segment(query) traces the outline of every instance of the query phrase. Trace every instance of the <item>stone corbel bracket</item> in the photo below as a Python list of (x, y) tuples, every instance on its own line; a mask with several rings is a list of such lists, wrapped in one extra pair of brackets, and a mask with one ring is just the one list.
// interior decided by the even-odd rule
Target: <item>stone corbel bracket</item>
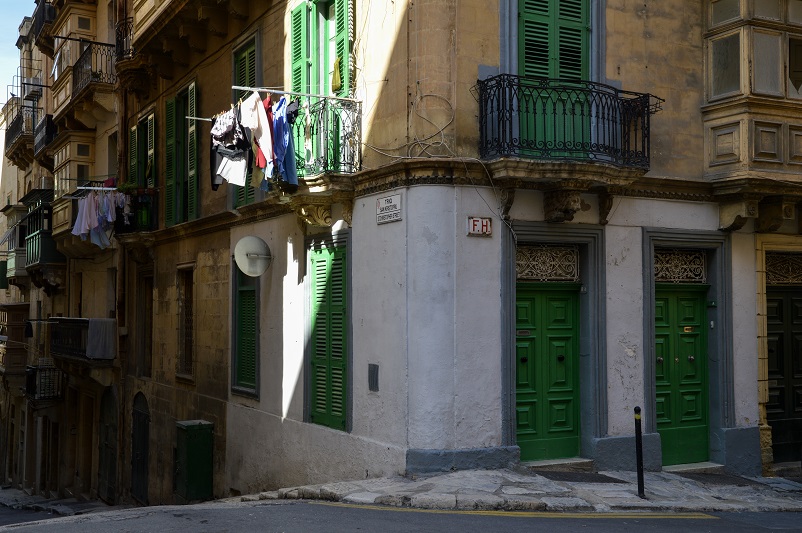
[(561, 222), (572, 221), (576, 212), (581, 209), (581, 194), (590, 188), (591, 183), (580, 180), (563, 180), (555, 187), (544, 190), (544, 217), (547, 222)]
[(749, 219), (757, 219), (759, 211), (759, 198), (745, 196), (734, 200), (721, 201), (719, 209), (719, 230), (724, 231), (736, 231), (742, 228)]
[(775, 232), (782, 226), (785, 221), (793, 219), (795, 214), (795, 202), (780, 196), (778, 197), (769, 197), (762, 200), (759, 204), (758, 216), (755, 222), (755, 231), (761, 233)]

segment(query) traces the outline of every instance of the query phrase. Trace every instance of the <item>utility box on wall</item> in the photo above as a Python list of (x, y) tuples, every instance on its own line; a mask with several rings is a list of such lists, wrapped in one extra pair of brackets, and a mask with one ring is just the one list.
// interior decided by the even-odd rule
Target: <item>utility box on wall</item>
[(175, 463), (175, 493), (186, 502), (212, 499), (213, 493), (213, 423), (202, 420), (177, 421), (177, 429)]

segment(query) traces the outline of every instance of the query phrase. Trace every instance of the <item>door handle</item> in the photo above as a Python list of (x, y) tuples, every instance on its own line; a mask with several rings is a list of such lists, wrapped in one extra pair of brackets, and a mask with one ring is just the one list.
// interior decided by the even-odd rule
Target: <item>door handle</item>
[(658, 364), (662, 364), (664, 360), (663, 357), (657, 357), (657, 362)]
[(528, 357), (521, 357), (520, 360), (520, 362), (524, 363), (528, 362)]
[(558, 355), (557, 358), (558, 362), (563, 362), (565, 360), (565, 356), (563, 355)]
[(693, 355), (689, 355), (688, 357), (688, 361), (690, 362), (694, 362), (695, 361), (695, 357)]

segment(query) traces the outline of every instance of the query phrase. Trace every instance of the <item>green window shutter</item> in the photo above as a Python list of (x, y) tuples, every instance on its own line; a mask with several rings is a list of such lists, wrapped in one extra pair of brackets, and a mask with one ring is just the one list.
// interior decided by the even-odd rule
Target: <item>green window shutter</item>
[(156, 136), (155, 127), (155, 115), (153, 113), (147, 117), (147, 165), (146, 170), (147, 188), (154, 188), (156, 185), (156, 172), (155, 149), (155, 140)]
[(0, 289), (8, 289), (9, 287), (7, 275), (7, 261), (0, 261)]
[(310, 252), (310, 260), (312, 309), (311, 360), (311, 390), (310, 417), (312, 422), (342, 430), (346, 429), (346, 405), (348, 385), (347, 336), (347, 306), (346, 248), (341, 247), (315, 249)]
[(336, 58), (332, 58), (332, 62), (339, 57), (340, 76), (342, 85), (337, 94), (341, 96), (347, 96), (349, 92), (351, 84), (350, 76), (351, 66), (351, 57), (353, 37), (353, 25), (352, 0), (335, 0), (335, 38)]
[(176, 197), (175, 193), (176, 187), (176, 169), (175, 146), (176, 124), (175, 99), (169, 99), (166, 101), (165, 112), (165, 181), (164, 185), (165, 225), (169, 227), (175, 224), (176, 207), (175, 203)]
[[(193, 220), (197, 218), (199, 209), (198, 202), (198, 192), (199, 188), (198, 177), (198, 169), (199, 163), (197, 129), (195, 120), (181, 120), (181, 126), (186, 125), (187, 129), (187, 155), (188, 159), (187, 163), (188, 211), (188, 219)], [(190, 116), (197, 116), (197, 88), (194, 82), (188, 87), (187, 106), (187, 114)]]
[(129, 161), (128, 184), (137, 184), (137, 125), (131, 127), (129, 131)]
[(312, 6), (305, 2), (293, 10), (291, 14), (291, 54), (292, 90), (298, 92), (310, 92), (310, 48), (309, 15)]
[[(235, 64), (234, 73), (235, 78), (234, 85), (251, 87), (255, 87), (257, 83), (257, 67), (256, 44), (255, 39), (235, 52), (234, 63)], [(237, 100), (247, 96), (247, 91), (238, 91), (236, 97)]]
[(234, 384), (239, 387), (254, 390), (256, 386), (256, 351), (257, 329), (258, 323), (257, 318), (256, 283), (255, 278), (250, 278), (237, 269), (236, 347), (236, 360)]
[(589, 71), (589, 9), (587, 0), (519, 0), (519, 72), (522, 76), (573, 79), (587, 79)]

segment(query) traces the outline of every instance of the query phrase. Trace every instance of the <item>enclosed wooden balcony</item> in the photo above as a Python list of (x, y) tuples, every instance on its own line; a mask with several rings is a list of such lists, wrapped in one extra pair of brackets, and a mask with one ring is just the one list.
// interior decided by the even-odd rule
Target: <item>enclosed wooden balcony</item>
[(26, 368), (28, 355), (27, 347), (27, 340), (24, 336), (25, 328), (25, 322), (28, 317), (30, 305), (27, 301), (23, 303), (10, 303), (0, 304), (0, 329), (7, 340), (0, 340), (0, 374), (6, 377), (10, 375), (24, 376)]

